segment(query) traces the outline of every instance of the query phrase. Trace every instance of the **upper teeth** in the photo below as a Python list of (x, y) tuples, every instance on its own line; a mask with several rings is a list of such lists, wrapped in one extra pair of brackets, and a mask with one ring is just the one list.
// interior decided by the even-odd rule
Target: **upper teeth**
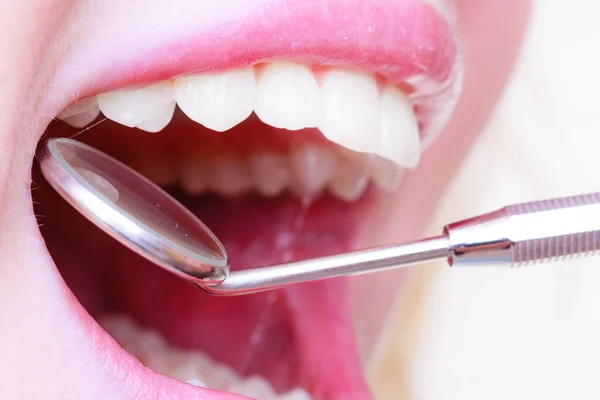
[(92, 97), (79, 100), (64, 109), (57, 117), (75, 127), (80, 128), (85, 126), (96, 119), (100, 113), (100, 111), (95, 97)]
[(324, 76), (321, 90), (324, 112), (319, 128), (327, 138), (351, 150), (372, 153), (384, 152), (384, 146), (380, 146), (379, 111), (379, 92), (374, 77), (338, 70), (333, 70)]
[(254, 67), (211, 74), (199, 74), (176, 78), (141, 88), (118, 90), (96, 96), (97, 104), (93, 97), (78, 101), (63, 111), (58, 117), (74, 126), (81, 127), (94, 120), (98, 114), (98, 108), (108, 118), (124, 125), (152, 132), (158, 132), (170, 122), (176, 103), (192, 119), (212, 130), (225, 131), (242, 122), (254, 111), (264, 123), (289, 130), (318, 127), (327, 139), (353, 151), (375, 154), (392, 161), (402, 167), (412, 168), (418, 163), (421, 152), (418, 123), (412, 108), (405, 95), (396, 87), (387, 85), (380, 89), (374, 76), (335, 69), (324, 72), (318, 79), (309, 67), (289, 62), (273, 62)]
[(317, 126), (321, 118), (322, 110), (321, 103), (320, 88), (314, 75), (308, 67), (302, 65), (290, 63), (272, 63), (266, 65), (259, 74), (259, 78), (257, 83), (258, 93), (254, 110), (258, 117), (264, 122), (275, 127), (294, 130)]
[[(173, 85), (171, 81), (165, 81), (142, 88), (127, 90), (119, 90), (98, 95), (97, 100), (101, 111), (106, 117), (129, 127), (136, 127), (147, 122), (155, 120), (158, 116), (162, 116), (166, 110), (170, 110), (174, 102), (173, 95)], [(172, 118), (172, 109), (167, 121), (167, 123)]]
[(209, 74), (195, 75), (174, 79), (174, 96), (180, 108), (193, 120), (215, 131), (226, 131), (243, 121), (252, 113), (256, 99), (256, 88), (255, 75), (253, 69), (229, 71), (217, 74)]

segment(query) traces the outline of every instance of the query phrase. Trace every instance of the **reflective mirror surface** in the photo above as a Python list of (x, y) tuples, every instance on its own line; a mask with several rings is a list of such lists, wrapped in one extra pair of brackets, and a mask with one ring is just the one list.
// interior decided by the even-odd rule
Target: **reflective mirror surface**
[(40, 156), (40, 164), (44, 175), (50, 184), (73, 206), (98, 226), (130, 248), (170, 271), (205, 284), (215, 284), (221, 282), (228, 274), (228, 261), (224, 247), (212, 232), (195, 216), (172, 197), (159, 187), (132, 169), (108, 155), (74, 140), (61, 138), (48, 140)]

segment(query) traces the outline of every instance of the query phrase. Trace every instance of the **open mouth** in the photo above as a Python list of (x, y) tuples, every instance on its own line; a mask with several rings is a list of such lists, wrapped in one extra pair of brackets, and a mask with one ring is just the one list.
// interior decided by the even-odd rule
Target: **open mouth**
[[(418, 165), (422, 150), (443, 127), (453, 108), (460, 83), (456, 47), (447, 18), (429, 4), (413, 1), (392, 5), (332, 1), (296, 9), (296, 15), (270, 18), (271, 26), (257, 25), (251, 12), (239, 32), (218, 27), (203, 40), (195, 38), (184, 46), (167, 46), (172, 57), (151, 60), (151, 67), (119, 58), (110, 63), (130, 70), (122, 75), (91, 66), (95, 77), (76, 76), (77, 94), (48, 128), (48, 135), (76, 138), (114, 156), (161, 185), (206, 223), (225, 245), (234, 270), (341, 253), (365, 247), (364, 227), (384, 200), (401, 189), (403, 176)], [(306, 284), (271, 292), (232, 298), (214, 298), (145, 261), (99, 231), (62, 201), (46, 184), (34, 192), (36, 214), (44, 216), (40, 230), (65, 281), (89, 314), (101, 324), (98, 335), (116, 340), (103, 339), (99, 351), (109, 355), (123, 372), (170, 398), (208, 398), (210, 389), (224, 392), (212, 395), (222, 399), (236, 393), (259, 399), (348, 399), (371, 398), (362, 373), (363, 350), (357, 349), (349, 290), (344, 278)], [(296, 35), (291, 28), (309, 20), (321, 29)], [(238, 34), (247, 37), (260, 27), (262, 34), (244, 47), (236, 43)], [(144, 392), (141, 398), (159, 398), (156, 394)], [(359, 12), (365, 26), (354, 22)], [(182, 47), (197, 55), (192, 61)]]

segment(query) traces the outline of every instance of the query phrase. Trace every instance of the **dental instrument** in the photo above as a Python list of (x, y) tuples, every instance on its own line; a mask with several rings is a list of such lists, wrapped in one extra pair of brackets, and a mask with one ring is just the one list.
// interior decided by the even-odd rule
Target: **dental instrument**
[(471, 267), (486, 266), (517, 267), (594, 254), (600, 252), (600, 192), (508, 206), (493, 212), (445, 226), (442, 235), (414, 242), (361, 250), (332, 256), (242, 270), (231, 271), (226, 251), (220, 241), (200, 220), (162, 189), (129, 167), (96, 149), (71, 139), (53, 138), (43, 144), (38, 157), (42, 173), (51, 186), (72, 206), (115, 239), (157, 265), (193, 283), (212, 295), (227, 296), (240, 295), (276, 289), (299, 283), (341, 276), (355, 275), (413, 265), (437, 259), (446, 259), (449, 265)]

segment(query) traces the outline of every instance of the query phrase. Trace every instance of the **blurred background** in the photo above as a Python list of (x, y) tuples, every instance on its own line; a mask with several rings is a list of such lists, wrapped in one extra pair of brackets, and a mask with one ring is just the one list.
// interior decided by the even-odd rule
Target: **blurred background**
[[(408, 289), (404, 292), (379, 353), (370, 369), (370, 377), (377, 399), (585, 399), (600, 399), (600, 259), (593, 258), (513, 270), (453, 270), (436, 265), (414, 268)], [(600, 4), (590, 0), (539, 0), (534, 3), (528, 35), (511, 82), (488, 127), (475, 146), (449, 191), (429, 233), (437, 235), (441, 226), (449, 222), (492, 210), (511, 203), (600, 190), (600, 180), (596, 175), (600, 159), (600, 105), (597, 99), (600, 92)]]

